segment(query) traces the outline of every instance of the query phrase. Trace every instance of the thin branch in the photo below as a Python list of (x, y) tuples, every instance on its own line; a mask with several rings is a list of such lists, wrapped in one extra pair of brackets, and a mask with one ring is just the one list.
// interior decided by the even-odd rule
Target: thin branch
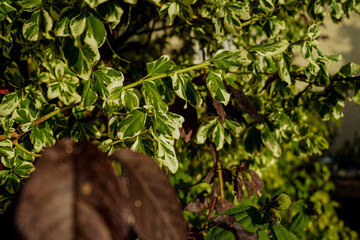
[(356, 81), (360, 80), (360, 76), (356, 76), (354, 77), (340, 78), (330, 79), (333, 81)]
[(13, 142), (13, 144), (19, 148), (19, 149), (28, 154), (35, 157), (40, 157), (43, 155), (39, 154), (33, 153), (29, 151), (23, 147), (19, 144), (18, 143), (18, 139), (15, 139)]
[(122, 61), (127, 63), (130, 64), (131, 62), (122, 58), (115, 52), (107, 38), (106, 37), (106, 41), (110, 49), (114, 55)]
[(221, 199), (224, 199), (225, 198), (224, 189), (224, 182), (223, 178), (222, 169), (221, 165), (219, 161), (217, 161), (217, 166), (218, 170), (217, 168), (219, 179), (220, 191), (220, 195)]
[(171, 76), (177, 73), (181, 73), (203, 68), (207, 68), (210, 64), (210, 62), (204, 62), (202, 63), (197, 65), (182, 69), (167, 73), (161, 74), (157, 76), (151, 77), (146, 76), (136, 82), (130, 84), (123, 87), (124, 90), (135, 87), (145, 82), (147, 82), (160, 79)]

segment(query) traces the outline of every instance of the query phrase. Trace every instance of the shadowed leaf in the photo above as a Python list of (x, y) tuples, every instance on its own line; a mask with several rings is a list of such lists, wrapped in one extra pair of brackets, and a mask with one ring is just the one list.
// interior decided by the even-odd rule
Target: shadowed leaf
[(262, 191), (263, 186), (264, 188), (264, 184), (259, 175), (255, 172), (251, 170), (247, 170), (248, 174), (249, 173), (251, 177), (251, 183), (253, 186), (256, 194), (260, 197), (261, 197)]
[(216, 211), (221, 212), (222, 212), (222, 213), (231, 208), (234, 207), (234, 204), (228, 200), (223, 198), (218, 200), (215, 207)]
[(122, 174), (129, 186), (129, 191), (130, 205), (133, 210), (135, 221), (135, 229), (140, 239), (172, 239), (177, 240), (186, 239), (186, 232), (185, 225), (180, 206), (177, 200), (177, 196), (166, 175), (160, 168), (156, 162), (148, 156), (125, 149), (114, 153), (111, 158), (120, 162), (122, 166)]
[(241, 224), (235, 221), (234, 217), (233, 217), (229, 215), (220, 215), (214, 218), (213, 217), (213, 221), (218, 224), (218, 226), (223, 228), (232, 232), (237, 240), (241, 240), (243, 239), (250, 240), (254, 240), (258, 239), (258, 235), (255, 233), (251, 233), (247, 231), (243, 228)]
[(214, 183), (212, 189), (209, 200), (209, 213), (208, 218), (210, 218), (215, 209), (216, 204), (218, 195), (218, 187), (217, 183)]
[(206, 178), (205, 178), (207, 183), (209, 184), (213, 182), (214, 180), (215, 170), (213, 169), (211, 169), (206, 176)]
[(248, 198), (249, 198), (253, 195), (254, 191), (253, 185), (250, 182), (244, 172), (241, 172), (242, 179), (248, 194)]
[(236, 176), (234, 179), (234, 190), (236, 193), (236, 197), (238, 202), (240, 203), (242, 201), (243, 195), (244, 194), (242, 188), (242, 182), (241, 178), (240, 178)]

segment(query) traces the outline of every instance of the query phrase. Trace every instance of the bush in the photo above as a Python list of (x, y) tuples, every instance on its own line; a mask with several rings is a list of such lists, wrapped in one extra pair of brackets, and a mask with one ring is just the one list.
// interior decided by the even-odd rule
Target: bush
[[(188, 227), (188, 236), (210, 239), (233, 239), (246, 235), (249, 239), (258, 234), (261, 239), (292, 239), (296, 236), (303, 239), (353, 239), (358, 237), (351, 229), (340, 227), (343, 223), (336, 217), (335, 204), (328, 196), (333, 187), (329, 181), (330, 171), (315, 159), (328, 147), (329, 123), (341, 119), (344, 101), (350, 99), (360, 104), (359, 77), (354, 77), (360, 67), (354, 63), (348, 63), (332, 76), (328, 70), (330, 64), (339, 60), (341, 55), (327, 55), (319, 49), (320, 28), (326, 14), (330, 14), (333, 21), (339, 23), (353, 11), (360, 13), (360, 3), (355, 0), (340, 1), (302, 0), (246, 0), (242, 1), (220, 0), (187, 0), (165, 1), (108, 0), (16, 1), (5, 0), (0, 2), (0, 37), (1, 119), (0, 211), (4, 212), (23, 182), (34, 170), (34, 162), (44, 148), (68, 137), (76, 141), (89, 140), (109, 155), (122, 146), (151, 156), (166, 170), (178, 193)], [(301, 54), (309, 63), (305, 66), (298, 66), (293, 61), (296, 54)], [(348, 96), (350, 90), (354, 91), (353, 97)]]

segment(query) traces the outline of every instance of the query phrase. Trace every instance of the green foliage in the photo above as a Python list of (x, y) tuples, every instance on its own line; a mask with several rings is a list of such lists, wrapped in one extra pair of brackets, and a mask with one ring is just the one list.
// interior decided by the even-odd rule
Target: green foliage
[[(22, 183), (34, 169), (33, 162), (43, 149), (67, 137), (76, 141), (89, 140), (109, 154), (122, 147), (148, 154), (167, 170), (174, 185), (180, 189), (195, 185), (178, 193), (184, 208), (198, 200), (196, 213), (183, 212), (187, 220), (194, 226), (193, 232), (208, 239), (234, 239), (234, 235), (223, 226), (226, 222), (216, 222), (214, 216), (229, 215), (246, 230), (236, 232), (243, 235), (245, 231), (258, 234), (261, 239), (289, 239), (304, 238), (317, 239), (324, 236), (337, 236), (341, 239), (357, 237), (347, 228), (333, 230), (335, 225), (342, 222), (336, 218), (335, 205), (329, 198), (329, 171), (317, 161), (309, 163), (309, 156), (320, 155), (328, 146), (329, 122), (341, 120), (344, 101), (351, 98), (360, 104), (359, 78), (355, 77), (360, 65), (348, 63), (332, 76), (328, 70), (329, 64), (340, 59), (339, 55), (326, 55), (320, 51), (318, 39), (322, 22), (328, 13), (336, 24), (353, 11), (360, 13), (359, 1), (326, 1), (304, 0), (300, 1), (246, 0), (242, 1), (222, 0), (197, 1), (187, 0), (170, 1), (164, 0), (142, 1), (93, 0), (79, 1), (72, 0), (54, 1), (3, 0), (0, 4), (0, 155), (0, 213), (5, 210)], [(293, 60), (301, 53), (308, 62), (305, 66), (297, 66)], [(233, 205), (221, 212), (218, 203), (226, 199)], [(199, 196), (206, 197), (210, 200), (201, 202)], [(350, 97), (349, 91), (354, 91), (354, 96)], [(170, 44), (178, 39), (175, 47)]]

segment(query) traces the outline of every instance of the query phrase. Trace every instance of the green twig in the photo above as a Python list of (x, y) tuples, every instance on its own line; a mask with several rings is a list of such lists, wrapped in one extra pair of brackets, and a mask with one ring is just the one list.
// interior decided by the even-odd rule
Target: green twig
[(41, 154), (39, 154), (33, 153), (29, 151), (23, 147), (19, 144), (18, 143), (17, 139), (16, 138), (13, 142), (13, 144), (19, 148), (19, 149), (28, 154), (35, 157), (41, 157)]
[(242, 27), (249, 25), (256, 21), (260, 20), (261, 19), (254, 17), (256, 18), (253, 18), (249, 20), (242, 23), (241, 24)]
[(115, 52), (107, 38), (106, 37), (106, 41), (110, 49), (114, 55), (122, 61), (127, 63), (130, 64), (131, 62), (122, 58)]
[(203, 68), (207, 68), (210, 64), (210, 62), (203, 62), (197, 65), (182, 69), (167, 73), (162, 74), (152, 77), (145, 76), (145, 77), (136, 82), (130, 84), (123, 87), (124, 90), (135, 87), (145, 82), (147, 82), (160, 79), (171, 76), (178, 73), (188, 72), (189, 71)]

